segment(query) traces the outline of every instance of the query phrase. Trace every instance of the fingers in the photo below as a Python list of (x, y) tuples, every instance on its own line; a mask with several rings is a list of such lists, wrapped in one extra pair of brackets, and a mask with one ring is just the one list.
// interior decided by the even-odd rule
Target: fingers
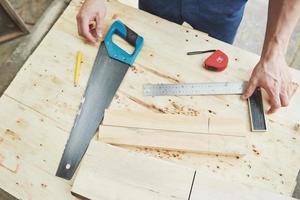
[(289, 105), (289, 101), (290, 99), (288, 94), (288, 90), (286, 89), (284, 89), (280, 94), (280, 99), (282, 108), (283, 107), (287, 107)]
[(83, 16), (80, 14), (78, 15), (77, 16), (78, 32), (80, 36), (84, 37), (85, 38), (90, 42), (96, 42), (96, 38), (94, 37), (90, 31), (89, 24), (89, 20), (87, 16)]
[(82, 29), (81, 28), (82, 32), (82, 36), (86, 38), (88, 41), (93, 43), (96, 42), (96, 39), (92, 34), (89, 27), (89, 22), (88, 18), (83, 18), (82, 21), (83, 26), (81, 27)]
[(81, 37), (82, 34), (81, 27), (82, 26), (80, 17), (79, 16), (78, 14), (76, 18), (77, 20), (77, 25), (78, 33)]
[(282, 108), (283, 107), (287, 107), (289, 104), (289, 99), (287, 95), (284, 95), (280, 94), (280, 99)]
[[(271, 106), (269, 110), (268, 109), (268, 114), (271, 114), (275, 112), (282, 106), (288, 104), (288, 99), (284, 97), (286, 97), (287, 96), (282, 96), (282, 100), (281, 97), (279, 94), (279, 90), (278, 88), (274, 88), (270, 89), (270, 87), (264, 87), (262, 86), (266, 91), (268, 94), (270, 98), (269, 102)], [(242, 99), (246, 100), (247, 99), (250, 97), (258, 86), (256, 82), (257, 81), (250, 80), (250, 81), (243, 95), (242, 94)]]
[(248, 99), (253, 93), (257, 87), (257, 85), (255, 81), (251, 80), (249, 81), (251, 82), (249, 82), (247, 87), (244, 93), (241, 98), (244, 100)]
[(252, 77), (250, 80), (248, 85), (244, 93), (241, 98), (244, 100), (248, 99), (253, 93), (257, 87), (260, 87), (264, 89), (268, 93), (269, 99), (270, 108), (267, 113), (270, 114), (274, 113), (281, 107), (286, 107), (289, 105), (289, 101), (288, 88), (286, 87), (280, 87), (280, 85), (278, 83), (274, 82), (274, 84), (267, 83), (261, 84), (259, 84), (257, 80)]
[(268, 114), (274, 113), (275, 112), (281, 107), (287, 107), (289, 104), (290, 98), (288, 94), (288, 89), (287, 87), (283, 87), (279, 93), (280, 88), (279, 90), (280, 87), (275, 87), (272, 89), (273, 88), (266, 90), (268, 93), (270, 97), (270, 103), (271, 107), (268, 112)]
[(102, 37), (102, 31), (103, 25), (103, 21), (100, 16), (101, 15), (97, 15), (95, 19), (96, 19), (96, 32), (98, 37)]
[(98, 38), (102, 36), (103, 19), (105, 18), (106, 12), (106, 8), (105, 1), (103, 0), (86, 0), (81, 7), (79, 12), (77, 16), (77, 20), (78, 30), (79, 35), (85, 38), (90, 42), (95, 43), (98, 39)]
[(279, 89), (275, 87), (276, 88), (264, 88), (268, 94), (270, 99), (270, 106), (271, 106), (267, 113), (270, 114), (275, 113), (281, 106), (281, 102), (280, 98)]

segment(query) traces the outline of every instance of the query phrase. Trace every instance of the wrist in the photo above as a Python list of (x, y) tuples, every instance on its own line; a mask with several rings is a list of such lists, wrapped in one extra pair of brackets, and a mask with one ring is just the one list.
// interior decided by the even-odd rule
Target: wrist
[(277, 37), (273, 37), (268, 41), (266, 41), (261, 55), (261, 59), (259, 60), (267, 62), (275, 58), (282, 57), (284, 58), (286, 46), (286, 42), (284, 40)]

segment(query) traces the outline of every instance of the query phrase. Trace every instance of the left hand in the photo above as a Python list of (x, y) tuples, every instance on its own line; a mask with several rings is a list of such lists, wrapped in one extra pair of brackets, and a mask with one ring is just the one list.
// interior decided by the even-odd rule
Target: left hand
[(285, 107), (289, 105), (290, 97), (289, 91), (290, 89), (292, 78), (290, 71), (285, 59), (283, 52), (278, 51), (269, 56), (262, 57), (254, 69), (247, 87), (242, 97), (245, 100), (251, 96), (256, 88), (259, 87), (263, 88), (267, 93), (269, 97), (270, 109), (268, 110), (268, 114), (273, 113), (281, 107)]
[[(85, 0), (85, 1), (76, 17), (77, 19), (77, 23), (78, 31), (79, 35), (87, 39), (89, 42), (94, 43), (101, 37), (102, 37), (102, 31), (103, 23), (106, 13), (106, 8), (105, 1), (103, 0)], [(92, 26), (94, 25), (95, 27)]]

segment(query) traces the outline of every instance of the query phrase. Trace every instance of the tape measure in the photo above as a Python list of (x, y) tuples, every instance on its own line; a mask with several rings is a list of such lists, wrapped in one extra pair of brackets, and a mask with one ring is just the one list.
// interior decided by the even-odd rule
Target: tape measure
[(208, 95), (230, 95), (228, 94), (237, 95), (242, 94), (246, 88), (247, 82), (212, 82), (214, 83), (208, 82), (210, 83), (198, 83), (176, 84), (146, 84), (143, 86), (144, 92), (144, 96), (187, 96)]
[(225, 53), (220, 50), (207, 50), (205, 51), (200, 51), (188, 52), (187, 55), (194, 55), (206, 53), (213, 52), (204, 62), (204, 68), (211, 71), (217, 71), (217, 72), (225, 70), (228, 64), (228, 57)]

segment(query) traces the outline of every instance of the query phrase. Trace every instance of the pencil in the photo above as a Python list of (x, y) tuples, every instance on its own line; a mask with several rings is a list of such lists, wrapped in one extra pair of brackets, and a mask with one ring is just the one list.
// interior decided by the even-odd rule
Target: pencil
[(76, 57), (76, 62), (74, 76), (74, 86), (77, 87), (79, 79), (80, 72), (80, 68), (82, 60), (83, 55), (81, 51), (78, 51)]

